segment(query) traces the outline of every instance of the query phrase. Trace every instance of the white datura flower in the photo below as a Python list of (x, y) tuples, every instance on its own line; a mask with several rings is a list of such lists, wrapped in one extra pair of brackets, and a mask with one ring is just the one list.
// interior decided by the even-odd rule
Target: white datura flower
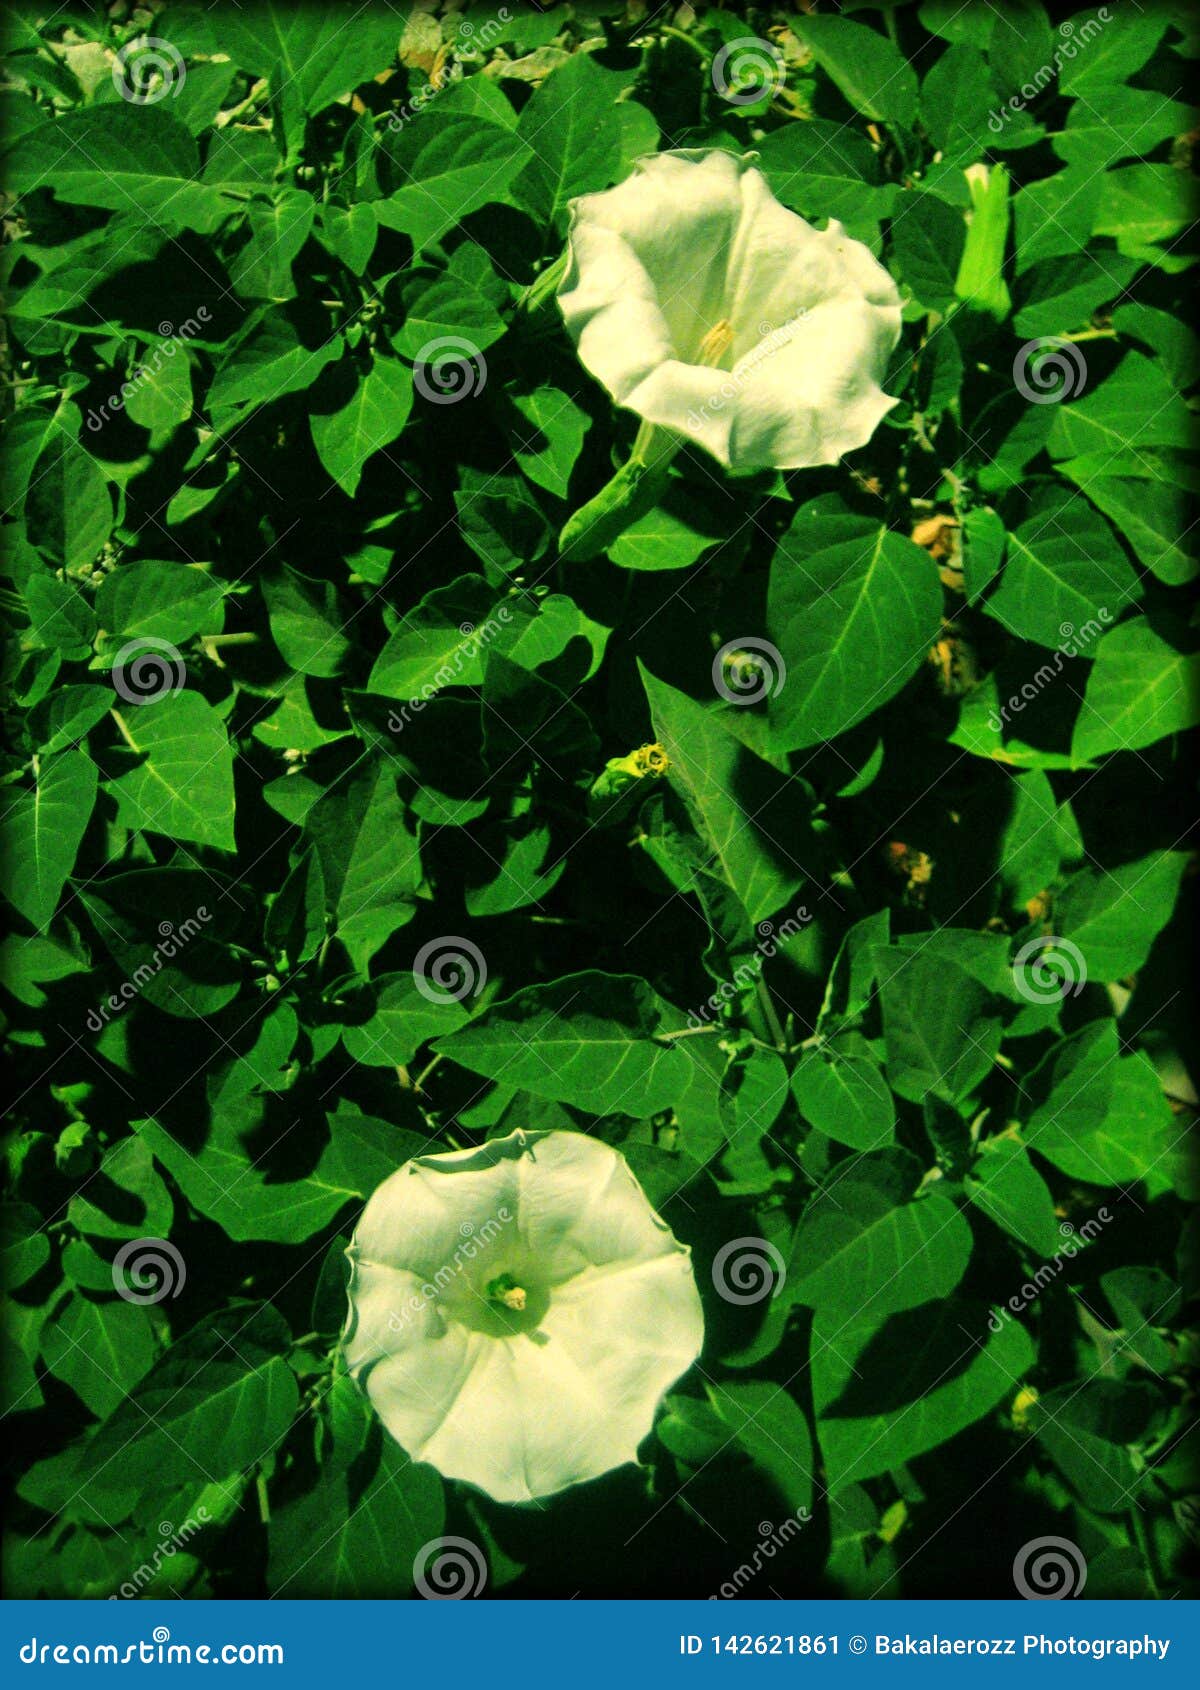
[(529, 1131), (490, 1141), (480, 1148), (419, 1156), (403, 1165), (371, 1195), (347, 1253), (352, 1267), (343, 1351), (348, 1370), (365, 1391), (386, 1428), (409, 1455), (510, 1504), (547, 1496), (634, 1460), (664, 1391), (697, 1359), (703, 1339), (703, 1316), (688, 1251), (653, 1209), (623, 1157), (601, 1141), (568, 1131)]
[(791, 469), (830, 464), (866, 442), (895, 401), (879, 385), (900, 333), (901, 303), (895, 283), (867, 249), (832, 218), (822, 232), (780, 204), (752, 160), (718, 150), (665, 152), (645, 158), (618, 187), (573, 201), (566, 268), (557, 296), (581, 361), (621, 407), (700, 445), (729, 469)]

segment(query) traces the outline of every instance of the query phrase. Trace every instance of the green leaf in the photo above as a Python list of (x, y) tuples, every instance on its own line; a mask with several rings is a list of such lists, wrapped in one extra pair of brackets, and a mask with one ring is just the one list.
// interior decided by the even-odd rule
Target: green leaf
[(254, 201), (247, 208), (246, 219), (249, 235), (247, 243), (241, 247), (230, 265), (230, 278), (236, 291), (244, 297), (280, 301), (294, 298), (297, 292), (292, 276), (292, 265), (312, 230), (316, 207), (311, 193), (284, 189), (270, 204)]
[(1188, 507), (1195, 489), (1189, 489), (1193, 479), (1178, 453), (1142, 451), (1117, 456), (1107, 451), (1069, 460), (1058, 466), (1061, 473), (1079, 485), (1090, 501), (1110, 519), (1133, 549), (1138, 560), (1170, 587), (1190, 582), (1200, 570)]
[[(1137, 576), (1107, 521), (1068, 492), (1056, 490), (1026, 522), (1008, 536), (1004, 571), (998, 588), (986, 602), (986, 610), (1013, 633), (1052, 649), (1098, 634), (1102, 624), (1111, 625), (1138, 590)], [(1085, 646), (1085, 654), (1098, 648)]]
[(138, 707), (113, 710), (128, 748), (140, 758), (136, 766), (105, 781), (116, 800), (123, 825), (232, 852), (235, 848), (234, 831), (233, 753), (222, 721), (210, 704), (196, 692), (183, 691), (160, 696)]
[(371, 957), (397, 929), (412, 921), (423, 879), (418, 843), (396, 785), (396, 776), (386, 757), (378, 757), (356, 768), (345, 782), (325, 793), (310, 810), (305, 826), (320, 856), (330, 913), (336, 917), (336, 932), (358, 971), (365, 973)]
[(801, 858), (811, 838), (809, 814), (802, 785), (788, 780), (748, 750), (716, 713), (641, 670), (656, 740), (663, 746), (669, 759), (667, 779), (680, 797), (716, 873), (735, 891), (748, 919), (756, 924), (779, 911), (793, 899), (807, 872)]
[(998, 1226), (1039, 1255), (1048, 1258), (1055, 1256), (1063, 1242), (1050, 1191), (1031, 1163), (1024, 1146), (1016, 1136), (1005, 1134), (985, 1140), (971, 1176), (964, 1183), (964, 1190), (972, 1202)]
[(767, 630), (786, 663), (788, 676), (771, 700), (772, 743), (780, 750), (800, 750), (842, 734), (892, 697), (924, 658), (937, 631), (942, 592), (927, 553), (874, 520), (818, 498), (798, 511), (772, 562), (768, 607)]
[(280, 103), (291, 145), (296, 148), (303, 136), (302, 119), (305, 114), (316, 112), (395, 64), (402, 23), (388, 13), (366, 12), (352, 30), (338, 14), (317, 9), (284, 7), (278, 0), (262, 0), (261, 4), (221, 21), (221, 44), (241, 69), (269, 79), (272, 95)]
[(491, 123), (430, 116), (410, 126), (417, 133), (411, 151), (404, 158), (405, 185), (374, 205), (380, 223), (410, 237), (418, 254), (427, 251), (462, 219), (485, 204), (505, 199), (530, 157), (530, 149), (520, 134)]
[(279, 1352), (287, 1347), (288, 1334), (279, 1316), (268, 1307), (256, 1311), (232, 1305), (187, 1332), (147, 1374), (83, 1449), (91, 1498), (103, 1509), (186, 1485), (200, 1489), (215, 1476), (239, 1475), (267, 1457), (287, 1430), (300, 1401), (295, 1379)]
[(888, 1472), (947, 1441), (1012, 1395), (1035, 1358), (1033, 1342), (1020, 1324), (1007, 1321), (991, 1332), (985, 1311), (976, 1304), (957, 1300), (896, 1313), (881, 1324), (873, 1313), (849, 1321), (833, 1310), (818, 1315), (812, 1334), (813, 1390), (820, 1446), (831, 1491)]
[(792, 1243), (786, 1293), (789, 1299), (850, 1321), (868, 1315), (877, 1322), (891, 1313), (950, 1295), (963, 1276), (971, 1253), (971, 1229), (951, 1201), (935, 1192), (913, 1201), (897, 1202), (900, 1191), (864, 1179), (851, 1172), (814, 1198), (807, 1207)]
[(199, 156), (195, 140), (183, 124), (166, 110), (118, 100), (61, 116), (55, 122), (40, 125), (19, 138), (5, 162), (9, 191), (18, 193), (49, 185), (59, 199), (72, 204), (132, 212), (170, 234), (188, 229), (211, 235), (234, 207), (216, 188), (199, 182)]
[(208, 393), (208, 406), (214, 414), (236, 407), (253, 407), (311, 387), (322, 369), (341, 355), (342, 339), (323, 312), (297, 306), (268, 308), (228, 350), (217, 370)]
[(114, 640), (136, 635), (181, 644), (198, 633), (212, 634), (222, 631), (224, 596), (221, 583), (205, 571), (177, 562), (140, 560), (123, 565), (106, 576), (96, 595), (96, 614), (105, 632)]
[(893, 1143), (895, 1112), (892, 1097), (880, 1070), (862, 1041), (842, 1038), (807, 1054), (792, 1074), (791, 1089), (801, 1111), (813, 1126), (837, 1142), (868, 1153)]
[(921, 110), (924, 127), (942, 154), (968, 165), (978, 159), (993, 139), (988, 123), (998, 99), (996, 88), (983, 55), (975, 45), (956, 44), (949, 47), (925, 75), (921, 90)]
[(663, 1030), (670, 1009), (643, 980), (587, 971), (544, 985), (530, 987), (478, 1014), (467, 1027), (436, 1040), (435, 1050), (472, 1071), (528, 1091), (536, 1096), (572, 1104), (598, 1115), (624, 1114), (644, 1119), (680, 1096), (691, 1079), (692, 1065), (678, 1042), (656, 1043), (654, 1035)]
[(33, 792), (22, 791), (8, 801), (6, 812), (0, 822), (0, 892), (37, 931), (44, 931), (49, 925), (71, 870), (95, 803), (98, 779), (96, 767), (82, 750), (64, 750), (41, 760)]
[(369, 692), (388, 698), (424, 701), (448, 685), (479, 686), (483, 678), (483, 636), (477, 637), (478, 627), (491, 628), (493, 609), (497, 634), (513, 613), (505, 606), (496, 607), (496, 593), (477, 575), (464, 575), (448, 585), (435, 588), (408, 610), (375, 661), (368, 683)]
[(987, 988), (960, 964), (935, 952), (894, 947), (876, 952), (881, 964), (881, 999), (889, 1081), (895, 1093), (917, 1103), (930, 1092), (951, 1104), (967, 1097), (991, 1069), (1000, 1044), (1000, 1023)]
[(106, 1153), (98, 1171), (83, 1182), (78, 1193), (69, 1200), (68, 1218), (73, 1228), (90, 1237), (118, 1239), (168, 1238), (175, 1209), (170, 1194), (154, 1166), (149, 1147), (136, 1135), (120, 1138)]
[(966, 242), (966, 230), (962, 214), (933, 194), (917, 192), (906, 194), (897, 206), (893, 224), (893, 249), (900, 272), (918, 301), (929, 311), (946, 311), (957, 301), (956, 283)]
[(1085, 763), (1106, 752), (1141, 749), (1168, 735), (1185, 731), (1200, 722), (1200, 659), (1195, 638), (1184, 628), (1173, 630), (1174, 642), (1163, 638), (1146, 618), (1135, 618), (1108, 632), (1098, 645), (1072, 742), (1072, 754), (1077, 763)]
[(626, 74), (600, 67), (590, 53), (579, 51), (546, 78), (522, 112), (517, 133), (532, 155), (512, 188), (515, 199), (541, 223), (561, 228), (570, 198), (607, 187), (615, 175), (619, 157), (619, 135), (611, 120), (614, 101), (630, 79)]
[(800, 1515), (812, 1507), (815, 1459), (807, 1418), (789, 1394), (769, 1380), (710, 1386), (710, 1402), (727, 1426), (732, 1429), (734, 1440), (771, 1480), (793, 1514)]
[(1188, 446), (1191, 440), (1192, 416), (1183, 399), (1174, 391), (1167, 376), (1157, 363), (1131, 351), (1126, 354), (1114, 372), (1080, 398), (1057, 405), (1047, 448), (1054, 459), (1096, 452), (1109, 453), (1147, 446)]
[[(443, 1483), (431, 1467), (415, 1463), (377, 1425), (371, 1428), (365, 1455), (350, 1465), (334, 1441), (331, 1464), (308, 1494), (273, 1514), (270, 1526), (270, 1586), (274, 1596), (292, 1600), (308, 1598), (393, 1599), (409, 1593), (422, 1551), (439, 1540), (444, 1524)], [(359, 1411), (364, 1418), (369, 1411), (364, 1403)]]
[(98, 1302), (74, 1292), (42, 1329), (41, 1348), (48, 1369), (70, 1386), (93, 1413), (102, 1418), (112, 1412), (149, 1369), (157, 1352), (152, 1323), (146, 1309), (123, 1301)]
[(93, 562), (109, 538), (113, 525), (113, 507), (106, 477), (89, 452), (60, 435), (53, 438), (35, 466), (25, 502), (25, 521), (31, 540), (48, 560), (63, 570), (74, 571)]
[(441, 1034), (454, 1032), (470, 1019), (469, 1010), (452, 997), (434, 1000), (420, 991), (412, 972), (382, 976), (371, 985), (375, 995), (373, 1013), (365, 1022), (343, 1027), (342, 1041), (348, 1055), (354, 1060), (368, 1066), (395, 1067), (409, 1064), (420, 1047)]
[(917, 79), (915, 71), (886, 36), (865, 25), (840, 16), (807, 14), (792, 19), (794, 31), (853, 108), (872, 120), (910, 128), (915, 120), (917, 108)]
[(512, 396), (512, 401), (522, 421), (514, 425), (513, 452), (519, 465), (531, 481), (558, 497), (566, 498), (571, 475), (590, 421), (585, 412), (563, 391), (551, 386), (543, 386), (528, 394)]
[(206, 869), (170, 866), (141, 868), (107, 876), (81, 890), (80, 898), (121, 976), (121, 984), (88, 1015), (88, 1027), (96, 1033), (127, 1009), (136, 997), (168, 1013), (188, 1020), (212, 1014), (236, 997), (243, 975), (238, 956), (228, 945), (241, 909), (232, 888)]
[(489, 263), (476, 247), (468, 245), (454, 253), (449, 270), (422, 269), (404, 277), (398, 295), (405, 320), (389, 335), (396, 351), (414, 362), (425, 362), (432, 343), (449, 339), (468, 343), (476, 353), (487, 349), (505, 333), (506, 325), (497, 308), (505, 296)]
[(188, 1147), (152, 1118), (136, 1123), (138, 1134), (195, 1208), (212, 1220), (235, 1242), (254, 1240), (285, 1244), (300, 1244), (330, 1223), (344, 1208), (361, 1201), (397, 1167), (424, 1148), (426, 1140), (382, 1121), (344, 1111), (329, 1117), (330, 1137), (312, 1171), (301, 1179), (279, 1180), (266, 1172), (232, 1133), (216, 1128), (206, 1144)]
[(1180, 1136), (1154, 1069), (1141, 1052), (1122, 1058), (1114, 1022), (1091, 1023), (1052, 1049), (1032, 1082), (1044, 1095), (1027, 1120), (1024, 1134), (1027, 1145), (1072, 1177), (1092, 1184), (1122, 1186), (1144, 1179), (1151, 1197), (1170, 1188), (1170, 1155)]
[(355, 495), (367, 460), (400, 437), (410, 414), (413, 397), (413, 373), (397, 359), (376, 356), (365, 376), (346, 360), (323, 373), (313, 390), (309, 421), (314, 444), (325, 469), (351, 499)]
[(269, 614), (272, 637), (286, 664), (301, 673), (327, 678), (337, 675), (347, 666), (352, 647), (345, 630), (349, 618), (332, 584), (310, 580), (285, 566), (279, 573), (263, 579), (262, 590)]
[(877, 159), (866, 138), (847, 128), (820, 118), (800, 123), (790, 123), (766, 135), (759, 146), (759, 163), (774, 193), (784, 205), (809, 219), (835, 217), (856, 231), (892, 214), (899, 190), (891, 183), (881, 186)]
[(1168, 164), (1136, 164), (1109, 171), (1103, 178), (1093, 235), (1115, 237), (1119, 253), (1153, 263), (1160, 259), (1151, 243), (1170, 241), (1188, 227), (1192, 217), (1191, 187), (1183, 172)]
[(1132, 77), (1152, 55), (1170, 21), (1167, 9), (1147, 9), (1142, 11), (1122, 10), (1115, 12), (1099, 28), (1092, 13), (1080, 12), (1071, 20), (1074, 27), (1069, 34), (1082, 27), (1088, 32), (1074, 44), (1076, 51), (1060, 66), (1059, 89), (1064, 94), (1093, 97), (1096, 92), (1104, 90), (1114, 82), (1123, 82)]
[(1109, 871), (1101, 867), (1080, 869), (1070, 876), (1055, 901), (1054, 917), (1060, 938), (1069, 939), (1082, 953), (1088, 978), (1097, 982), (1118, 981), (1139, 970), (1147, 960), (1153, 941), (1172, 913), (1186, 857), (1180, 852), (1158, 851)]
[(677, 489), (669, 488), (663, 500), (631, 524), (608, 549), (608, 556), (613, 563), (622, 568), (646, 571), (683, 569), (693, 566), (708, 548), (724, 537), (710, 529), (715, 526), (700, 506)]

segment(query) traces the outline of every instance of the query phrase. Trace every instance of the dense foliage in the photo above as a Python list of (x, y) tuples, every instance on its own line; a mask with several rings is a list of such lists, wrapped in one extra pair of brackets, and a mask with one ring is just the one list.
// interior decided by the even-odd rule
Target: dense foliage
[[(1198, 44), (1185, 6), (1116, 4), (1054, 23), (1040, 4), (847, 6), (827, 15), (628, 4), (315, 7), (261, 4), (6, 10), (5, 177), (15, 204), (6, 261), (11, 349), (4, 428), (8, 653), (3, 1010), (17, 1098), (5, 1146), (11, 1594), (399, 1595), (422, 1585), (431, 1542), (463, 1539), (489, 1594), (1013, 1594), (1014, 1558), (1044, 1536), (1070, 1540), (1096, 1596), (1185, 1590), (1196, 1481), (1186, 1378), (1197, 1271), (1186, 1205), (1188, 729), (1196, 714), (1188, 513), (1197, 341), (1180, 317), (1192, 256), (1188, 162), (1197, 119), (1181, 92)], [(523, 1128), (595, 1133), (619, 1149), (692, 1258), (707, 1317), (705, 1352), (666, 1399), (641, 1461), (533, 1507), (505, 1507), (406, 1459), (340, 1365), (344, 1251), (364, 1198), (407, 1157)], [(868, 445), (834, 468), (732, 475), (691, 447), (676, 458), (662, 497), (593, 558), (559, 553), (561, 528), (628, 456), (637, 426), (582, 369), (552, 296), (572, 197), (620, 182), (648, 151), (750, 148), (783, 205), (865, 241), (901, 285), (905, 325), (885, 387), (899, 399)]]

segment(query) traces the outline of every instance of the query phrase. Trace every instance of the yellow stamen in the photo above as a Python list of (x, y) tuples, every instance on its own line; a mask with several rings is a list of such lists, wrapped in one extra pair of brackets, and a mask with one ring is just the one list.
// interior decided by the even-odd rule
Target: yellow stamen
[(700, 343), (699, 354), (699, 363), (704, 366), (714, 368), (718, 367), (732, 346), (734, 337), (731, 323), (726, 319), (722, 319), (707, 332)]
[(500, 1294), (499, 1300), (509, 1309), (518, 1312), (523, 1311), (526, 1305), (527, 1295), (524, 1289), (518, 1286), (514, 1286)]
[(657, 743), (643, 745), (631, 755), (638, 776), (663, 774), (669, 766), (669, 760), (663, 747)]
[(519, 1285), (511, 1273), (503, 1273), (487, 1285), (487, 1297), (514, 1312), (521, 1312), (526, 1308), (527, 1294), (525, 1289)]

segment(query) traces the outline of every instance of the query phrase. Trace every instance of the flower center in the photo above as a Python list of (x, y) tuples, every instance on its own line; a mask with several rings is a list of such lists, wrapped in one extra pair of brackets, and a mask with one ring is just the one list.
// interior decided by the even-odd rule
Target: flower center
[(511, 1273), (505, 1272), (488, 1282), (486, 1292), (488, 1299), (513, 1312), (521, 1312), (525, 1310), (527, 1301), (527, 1293)]
[(734, 337), (732, 325), (728, 319), (722, 319), (707, 331), (700, 343), (698, 361), (703, 366), (713, 368), (719, 367), (732, 346)]

